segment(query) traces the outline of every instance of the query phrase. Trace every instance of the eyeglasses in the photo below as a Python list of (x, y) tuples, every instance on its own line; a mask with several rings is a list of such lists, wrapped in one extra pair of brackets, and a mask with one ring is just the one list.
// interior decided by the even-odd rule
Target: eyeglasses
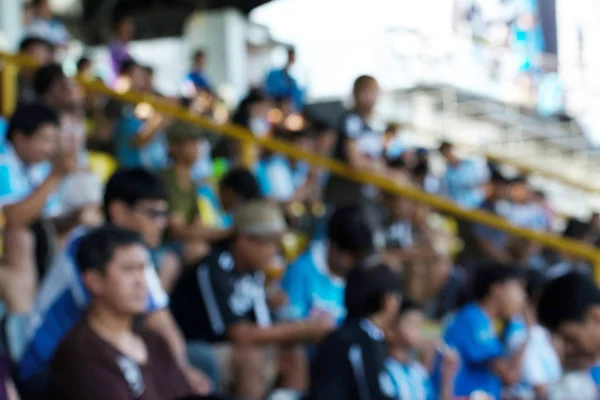
[(136, 211), (151, 219), (155, 220), (167, 218), (169, 215), (169, 211), (165, 209), (140, 208), (137, 208)]

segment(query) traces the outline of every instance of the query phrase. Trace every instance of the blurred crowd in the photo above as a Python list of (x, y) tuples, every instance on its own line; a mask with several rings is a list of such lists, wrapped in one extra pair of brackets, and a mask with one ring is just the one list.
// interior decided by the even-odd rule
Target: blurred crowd
[[(96, 93), (88, 93), (55, 62), (69, 36), (61, 23), (53, 19), (47, 1), (35, 0), (20, 52), (35, 59), (40, 68), (21, 68), (18, 77), (18, 104), (12, 116), (0, 122), (0, 204), (4, 221), (0, 282), (3, 315), (0, 399), (182, 399), (186, 398), (293, 399), (593, 399), (600, 384), (600, 364), (596, 367), (600, 293), (592, 282), (590, 264), (489, 227), (457, 220), (410, 199), (334, 175), (303, 162), (256, 147), (251, 148), (157, 112), (149, 103), (127, 104)], [(290, 72), (297, 54), (290, 47), (286, 64), (267, 73), (262, 88), (253, 88), (231, 113), (217, 94), (205, 69), (207, 53), (195, 51), (179, 97), (166, 97), (154, 89), (153, 69), (132, 58), (127, 47), (133, 36), (134, 20), (122, 14), (114, 20), (114, 40), (108, 45), (114, 76), (103, 83), (119, 92), (143, 93), (150, 99), (184, 107), (219, 124), (230, 122), (245, 127), (257, 137), (283, 139), (300, 151), (336, 159), (359, 171), (376, 173), (408, 187), (446, 198), (464, 209), (482, 209), (523, 228), (556, 233), (595, 245), (600, 236), (600, 217), (595, 213), (589, 221), (570, 221), (563, 232), (555, 232), (555, 216), (543, 193), (533, 189), (525, 175), (506, 176), (501, 166), (465, 157), (448, 141), (434, 149), (406, 146), (403, 125), (390, 122), (382, 132), (372, 122), (380, 91), (376, 78), (360, 75), (351, 87), (353, 103), (334, 127), (305, 112), (303, 90)], [(78, 79), (99, 81), (92, 60), (84, 57), (77, 64)], [(442, 157), (445, 172), (436, 175), (430, 157)]]

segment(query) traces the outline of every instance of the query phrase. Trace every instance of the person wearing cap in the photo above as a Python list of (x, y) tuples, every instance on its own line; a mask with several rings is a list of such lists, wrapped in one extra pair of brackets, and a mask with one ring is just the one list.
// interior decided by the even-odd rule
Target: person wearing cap
[(198, 189), (192, 178), (191, 171), (199, 156), (199, 143), (205, 132), (194, 126), (177, 120), (167, 130), (167, 136), (169, 143), (169, 153), (172, 161), (170, 166), (158, 174), (167, 188), (170, 213), (167, 231), (167, 240), (181, 257), (186, 265), (199, 260), (207, 254), (210, 243), (224, 239), (230, 234), (229, 230), (208, 227), (204, 226), (199, 212), (197, 195)]
[[(171, 309), (188, 342), (188, 346), (204, 343), (212, 344), (210, 348), (216, 356), (219, 367), (221, 386), (230, 382), (224, 374), (232, 370), (236, 395), (251, 400), (263, 399), (268, 381), (264, 351), (268, 346), (319, 340), (331, 327), (330, 322), (317, 320), (272, 324), (264, 286), (265, 275), (263, 271), (270, 265), (277, 255), (280, 238), (286, 229), (284, 217), (280, 209), (263, 200), (253, 200), (240, 205), (234, 212), (233, 237), (213, 247), (212, 252), (179, 280), (171, 296)], [(293, 372), (300, 373), (302, 367), (298, 366)]]
[[(9, 311), (19, 313), (27, 313), (32, 305), (38, 274), (44, 270), (47, 252), (44, 248), (47, 243), (41, 240), (43, 230), (40, 221), (58, 217), (61, 212), (57, 190), (64, 176), (76, 168), (76, 154), (67, 148), (58, 149), (58, 118), (55, 112), (42, 104), (19, 105), (11, 118), (7, 132), (7, 141), (0, 155), (0, 205), (6, 222), (4, 263), (7, 268), (5, 272), (16, 275), (10, 287), (16, 290), (14, 298), (7, 299)], [(26, 287), (19, 285), (26, 282)]]
[(326, 400), (333, 399), (356, 400), (391, 400), (391, 396), (386, 395), (380, 377), (384, 372), (384, 367), (388, 352), (384, 340), (384, 331), (390, 329), (398, 313), (401, 302), (401, 280), (386, 264), (365, 264), (353, 269), (348, 277), (344, 299), (347, 312), (347, 317), (343, 324), (320, 344), (315, 358), (311, 366), (311, 385), (305, 400)]

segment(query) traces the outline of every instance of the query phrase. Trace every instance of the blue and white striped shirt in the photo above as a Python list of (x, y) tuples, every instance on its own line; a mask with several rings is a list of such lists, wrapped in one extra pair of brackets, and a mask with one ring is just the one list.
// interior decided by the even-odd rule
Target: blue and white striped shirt
[(409, 400), (433, 400), (436, 398), (432, 383), (429, 374), (424, 366), (416, 361), (412, 361), (408, 364), (404, 364), (393, 358), (388, 358), (385, 364), (385, 368), (380, 377), (380, 385), (384, 393), (394, 399)]
[[(50, 268), (41, 285), (29, 323), (27, 335), (27, 343), (23, 354), (20, 358), (18, 369), (19, 378), (26, 380), (45, 370), (52, 358), (60, 342), (69, 331), (79, 322), (90, 302), (91, 298), (83, 283), (74, 259), (79, 241), (86, 232), (86, 228), (77, 228), (67, 240), (63, 248), (55, 257)], [(168, 297), (162, 288), (159, 279), (153, 266), (148, 264), (145, 271), (149, 292), (147, 313), (166, 307), (168, 303)]]

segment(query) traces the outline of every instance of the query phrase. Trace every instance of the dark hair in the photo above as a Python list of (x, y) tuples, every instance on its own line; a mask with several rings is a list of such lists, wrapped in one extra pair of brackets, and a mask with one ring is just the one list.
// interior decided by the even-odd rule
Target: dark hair
[(366, 85), (373, 83), (377, 83), (376, 79), (372, 76), (368, 75), (362, 75), (355, 79), (353, 86), (353, 93), (355, 94), (359, 91), (363, 89)]
[(233, 191), (244, 200), (258, 199), (262, 197), (260, 186), (256, 178), (248, 169), (241, 167), (230, 170), (221, 180), (219, 186), (230, 189)]
[(516, 184), (528, 184), (527, 177), (523, 175), (521, 175), (511, 179), (510, 182), (511, 185)]
[(83, 272), (89, 270), (94, 270), (104, 272), (107, 265), (112, 258), (116, 249), (120, 247), (136, 244), (143, 244), (141, 236), (137, 233), (133, 231), (109, 224), (104, 226), (94, 229), (86, 234), (78, 240), (75, 258), (79, 271)]
[(474, 300), (479, 301), (483, 299), (490, 294), (491, 289), (495, 285), (504, 283), (510, 280), (524, 280), (524, 276), (523, 270), (512, 266), (499, 263), (490, 263), (479, 266), (475, 274), (473, 289), (473, 294)]
[(539, 271), (532, 269), (528, 269), (525, 274), (526, 282), (526, 290), (528, 301), (533, 304), (537, 304), (539, 300), (543, 290), (546, 280), (543, 274)]
[(407, 297), (403, 297), (402, 300), (401, 306), (399, 310), (398, 315), (400, 317), (404, 316), (407, 313), (411, 311), (419, 311), (424, 312), (424, 306), (419, 303), (418, 303)]
[(35, 36), (28, 36), (21, 40), (21, 41), (19, 45), (19, 52), (23, 52), (27, 51), (30, 47), (37, 45), (41, 45), (46, 46), (51, 52), (54, 48), (54, 46), (51, 42), (39, 37)]
[(426, 176), (429, 172), (429, 167), (427, 162), (418, 162), (414, 167), (412, 171), (412, 172), (415, 177), (420, 176)]
[(153, 75), (155, 71), (154, 67), (147, 65), (146, 66), (142, 66), (143, 71), (150, 75)]
[(33, 85), (35, 93), (39, 96), (43, 96), (47, 94), (55, 83), (61, 80), (67, 78), (62, 68), (62, 66), (56, 63), (53, 63), (42, 67), (34, 74)]
[(291, 54), (295, 54), (296, 52), (296, 50), (294, 46), (288, 46), (286, 50), (287, 50), (287, 54), (289, 55)]
[(35, 133), (42, 125), (47, 124), (59, 125), (59, 119), (57, 114), (52, 109), (41, 103), (36, 103), (32, 104), (23, 104), (19, 105), (8, 122), (7, 139), (11, 143), (16, 132), (19, 132), (25, 136), (30, 137), (34, 135)]
[(443, 141), (440, 145), (438, 151), (441, 153), (445, 151), (448, 151), (453, 149), (453, 144), (448, 141)]
[(594, 283), (591, 278), (577, 272), (571, 272), (567, 274), (550, 281), (545, 286), (539, 300), (537, 309), (539, 322), (551, 331), (555, 331), (563, 322), (583, 322), (590, 307), (600, 304), (600, 290)]
[(48, 2), (48, 0), (33, 0), (32, 3), (33, 6), (36, 7), (37, 7), (45, 3), (46, 2)]
[(87, 57), (84, 56), (79, 59), (76, 65), (77, 70), (79, 71), (87, 64), (91, 64), (91, 60)]
[(103, 207), (105, 215), (107, 221), (110, 221), (109, 207), (115, 201), (121, 201), (131, 207), (144, 200), (167, 200), (167, 190), (162, 181), (156, 176), (142, 168), (130, 168), (128, 169), (121, 169), (114, 173), (107, 183), (105, 189)]
[(122, 75), (126, 75), (131, 74), (133, 70), (137, 67), (141, 67), (140, 66), (137, 62), (132, 59), (130, 59), (122, 62), (119, 67), (119, 74)]
[(127, 20), (131, 20), (133, 18), (131, 14), (126, 12), (115, 12), (112, 16), (111, 21), (111, 25), (113, 30), (114, 30), (118, 29), (121, 24), (125, 21)]
[(234, 123), (248, 128), (250, 117), (250, 108), (253, 104), (269, 100), (268, 98), (260, 89), (256, 88), (252, 88), (248, 93), (246, 97), (240, 102), (236, 111), (232, 119), (233, 124)]
[(388, 167), (394, 169), (402, 169), (407, 167), (407, 166), (406, 162), (403, 156), (402, 155), (395, 157), (386, 159)]
[(322, 120), (318, 119), (313, 119), (311, 123), (311, 128), (314, 133), (315, 137), (319, 137), (324, 135), (325, 134), (330, 132), (332, 128), (329, 124)]
[(400, 278), (388, 265), (378, 263), (373, 266), (360, 266), (352, 269), (348, 276), (344, 299), (348, 317), (351, 318), (362, 318), (370, 316), (382, 310), (384, 296), (391, 294), (401, 294), (401, 282)]
[(206, 57), (206, 55), (205, 51), (201, 50), (196, 50), (198, 51), (195, 51), (193, 56), (194, 60), (198, 58), (202, 58)]
[(327, 234), (330, 245), (344, 251), (355, 252), (359, 254), (367, 254), (375, 251), (374, 236), (374, 232), (366, 217), (362, 208), (356, 204), (337, 208), (328, 221), (327, 230)]

